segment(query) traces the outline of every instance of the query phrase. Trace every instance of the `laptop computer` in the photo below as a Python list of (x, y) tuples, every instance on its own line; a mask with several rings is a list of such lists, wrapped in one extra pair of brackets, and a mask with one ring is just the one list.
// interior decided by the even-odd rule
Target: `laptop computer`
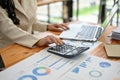
[(109, 14), (106, 18), (102, 25), (101, 26), (99, 25), (95, 25), (83, 23), (75, 24), (74, 23), (69, 25), (69, 30), (63, 31), (59, 36), (60, 38), (65, 39), (79, 40), (86, 41), (97, 41), (100, 36), (102, 33), (106, 28), (110, 22), (112, 18), (115, 14), (118, 9), (118, 5), (116, 4), (115, 4)]

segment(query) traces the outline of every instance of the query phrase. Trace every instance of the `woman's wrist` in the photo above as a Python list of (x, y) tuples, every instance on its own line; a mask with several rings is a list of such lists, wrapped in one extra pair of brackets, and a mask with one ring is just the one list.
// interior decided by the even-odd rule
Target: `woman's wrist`
[(35, 45), (35, 46), (39, 46), (39, 42), (40, 40), (36, 42)]

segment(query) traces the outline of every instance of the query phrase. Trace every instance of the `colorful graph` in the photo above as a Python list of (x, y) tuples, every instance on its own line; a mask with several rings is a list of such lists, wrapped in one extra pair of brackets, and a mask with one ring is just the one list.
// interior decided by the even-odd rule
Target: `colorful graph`
[(107, 62), (101, 62), (99, 63), (100, 67), (105, 68), (107, 68), (111, 66), (111, 64)]
[(87, 63), (86, 62), (82, 62), (79, 66), (85, 68), (87, 68)]
[(44, 67), (38, 67), (34, 69), (33, 68), (33, 72), (32, 70), (33, 74), (40, 76), (44, 76), (47, 75), (52, 71), (48, 68)]
[(24, 75), (17, 80), (38, 80), (36, 76), (36, 75), (39, 76), (43, 76), (47, 75), (52, 71), (48, 68), (44, 67), (38, 67), (32, 70), (32, 72), (34, 74), (30, 75)]
[(79, 68), (77, 67), (73, 69), (72, 72), (77, 73), (75, 74), (79, 73)]
[(102, 75), (102, 73), (101, 72), (96, 70), (93, 70), (89, 72), (89, 74), (91, 77), (95, 77), (95, 78), (103, 76)]
[(37, 78), (35, 76), (31, 75), (25, 75), (21, 77), (17, 80), (37, 80)]

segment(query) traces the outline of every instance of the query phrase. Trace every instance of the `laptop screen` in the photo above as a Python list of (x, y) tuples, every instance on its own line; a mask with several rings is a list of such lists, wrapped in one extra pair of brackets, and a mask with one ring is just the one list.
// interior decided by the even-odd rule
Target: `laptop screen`
[(108, 25), (112, 18), (115, 14), (118, 9), (118, 4), (115, 4), (112, 9), (111, 11), (107, 17), (104, 21), (102, 25), (103, 28), (105, 29)]

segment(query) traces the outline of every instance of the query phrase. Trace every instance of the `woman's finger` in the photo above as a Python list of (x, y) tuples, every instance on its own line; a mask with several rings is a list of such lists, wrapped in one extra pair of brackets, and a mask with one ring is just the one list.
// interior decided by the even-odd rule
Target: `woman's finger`
[(63, 24), (59, 24), (57, 25), (59, 29), (60, 28), (64, 30), (70, 29), (68, 28), (69, 27)]
[(49, 42), (55, 43), (55, 44), (59, 45), (63, 45), (64, 44), (62, 40), (61, 39), (54, 36), (49, 36)]

